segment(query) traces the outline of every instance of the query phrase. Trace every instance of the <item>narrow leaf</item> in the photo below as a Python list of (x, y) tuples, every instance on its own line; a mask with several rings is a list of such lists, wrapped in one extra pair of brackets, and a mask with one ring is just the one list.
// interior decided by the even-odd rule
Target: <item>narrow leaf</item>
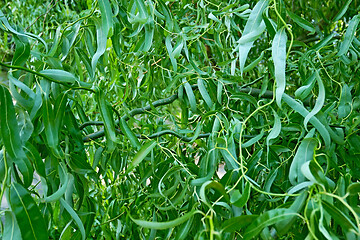
[(337, 54), (337, 56), (341, 56), (348, 52), (350, 46), (354, 38), (357, 27), (360, 21), (360, 14), (358, 14), (353, 17), (349, 23), (349, 24), (345, 33), (344, 40), (341, 42), (339, 51)]
[(314, 156), (314, 150), (316, 146), (317, 142), (315, 139), (311, 138), (306, 138), (304, 139), (303, 139), (299, 147), (291, 164), (289, 171), (289, 178), (290, 182), (292, 185), (296, 185), (305, 181), (305, 177), (301, 171), (301, 167), (304, 163), (312, 160)]
[(324, 104), (325, 100), (325, 88), (323, 83), (318, 72), (316, 70), (316, 79), (318, 84), (319, 90), (318, 97), (317, 97), (315, 105), (311, 112), (305, 117), (304, 122), (305, 129), (307, 129), (307, 125), (308, 121), (320, 111)]
[(249, 52), (253, 45), (253, 43), (264, 31), (266, 27), (263, 21), (263, 13), (269, 4), (269, 0), (260, 0), (255, 6), (250, 15), (243, 31), (242, 36), (239, 40), (238, 46), (234, 49), (239, 51), (239, 57), (240, 71), (243, 72), (246, 60)]
[(281, 131), (281, 121), (279, 117), (275, 111), (273, 109), (274, 119), (274, 125), (266, 139), (266, 144), (269, 145), (270, 140), (277, 138)]
[(141, 145), (138, 139), (130, 128), (127, 123), (124, 119), (121, 119), (120, 122), (120, 127), (125, 136), (130, 140), (130, 142), (134, 148), (139, 149), (140, 149)]
[(187, 95), (190, 105), (192, 111), (195, 112), (197, 111), (196, 103), (196, 99), (190, 84), (189, 83), (189, 82), (184, 79), (183, 78), (183, 82), (185, 89), (186, 95)]
[[(325, 143), (325, 145), (329, 147), (331, 142), (330, 135), (323, 124), (314, 116), (309, 121), (319, 132), (323, 139)], [(305, 117), (310, 113), (307, 111), (305, 107), (295, 100), (288, 95), (284, 93), (283, 98), (284, 102), (285, 102), (293, 109), (304, 117)]]
[(334, 16), (333, 22), (335, 22), (341, 19), (348, 9), (348, 8), (350, 5), (352, 1), (353, 0), (348, 0), (342, 7), (335, 17)]
[(258, 216), (259, 215), (242, 215), (240, 216), (234, 217), (227, 220), (223, 222), (222, 227), (221, 227), (223, 232), (234, 232), (240, 230), (253, 222)]
[(289, 209), (286, 209), (281, 208), (277, 209), (273, 209), (266, 212), (261, 215), (254, 221), (252, 223), (246, 230), (243, 236), (243, 240), (252, 239), (255, 237), (266, 227), (276, 223), (290, 218), (296, 214), (295, 212)]
[(77, 80), (77, 79), (73, 74), (63, 70), (55, 69), (46, 69), (40, 72), (40, 73), (45, 75), (59, 82), (74, 84)]
[(145, 158), (157, 144), (158, 143), (154, 140), (152, 140), (143, 145), (139, 151), (136, 154), (126, 170), (125, 175), (126, 175), (129, 173), (142, 162)]
[(135, 222), (138, 225), (145, 228), (157, 229), (161, 230), (162, 229), (167, 229), (172, 228), (179, 225), (183, 223), (189, 219), (193, 216), (198, 213), (202, 213), (199, 211), (194, 209), (194, 210), (191, 211), (187, 213), (176, 219), (165, 222), (156, 222), (146, 221), (138, 219), (135, 219), (130, 215), (131, 220)]
[(287, 11), (287, 13), (291, 19), (301, 27), (306, 30), (310, 32), (310, 34), (316, 33), (315, 32), (315, 27), (309, 22), (303, 18), (297, 15), (296, 14), (289, 11)]
[(14, 213), (22, 235), (22, 239), (35, 239), (39, 240), (43, 239), (46, 240), (50, 238), (48, 238), (47, 227), (44, 220), (43, 216), (34, 200), (31, 196), (26, 189), (16, 182), (12, 182), (10, 190), (10, 205), (13, 213)]
[(86, 235), (84, 226), (81, 220), (78, 215), (72, 207), (62, 198), (60, 198), (60, 202), (61, 204), (67, 211), (71, 216), (78, 226), (82, 236), (82, 240), (84, 240), (86, 239)]
[(5, 211), (5, 221), (3, 233), (2, 238), (8, 240), (15, 240), (22, 239), (21, 237), (21, 233), (15, 217), (13, 212), (7, 211)]
[(33, 170), (32, 166), (25, 153), (23, 149), (23, 145), (20, 136), (20, 132), (17, 121), (11, 95), (7, 89), (0, 84), (0, 107), (1, 111), (0, 118), (0, 134), (7, 153), (8, 153), (12, 161), (17, 165), (23, 176), (23, 179), (25, 186), (29, 186), (33, 179)]
[(276, 101), (278, 106), (281, 107), (281, 100), (285, 90), (286, 84), (285, 70), (286, 66), (286, 47), (287, 37), (286, 32), (284, 27), (277, 31), (277, 32), (273, 40), (272, 47), (272, 56), (274, 64), (275, 70), (276, 90), (275, 95), (276, 93)]
[(204, 82), (200, 77), (197, 82), (198, 84), (198, 88), (200, 92), (200, 93), (209, 109), (211, 109), (213, 105), (213, 103), (208, 92), (205, 87)]

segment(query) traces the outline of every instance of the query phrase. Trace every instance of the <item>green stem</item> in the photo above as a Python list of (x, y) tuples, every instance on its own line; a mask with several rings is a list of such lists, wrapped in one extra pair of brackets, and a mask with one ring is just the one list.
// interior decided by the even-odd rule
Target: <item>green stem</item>
[(294, 37), (292, 33), (292, 30), (291, 29), (285, 21), (281, 16), (277, 9), (276, 4), (276, 0), (272, 0), (274, 1), (274, 9), (276, 14), (280, 20), (284, 25), (287, 31), (289, 32), (291, 39), (289, 47), (287, 54), (287, 59), (289, 56), (289, 54), (291, 50), (293, 43)]

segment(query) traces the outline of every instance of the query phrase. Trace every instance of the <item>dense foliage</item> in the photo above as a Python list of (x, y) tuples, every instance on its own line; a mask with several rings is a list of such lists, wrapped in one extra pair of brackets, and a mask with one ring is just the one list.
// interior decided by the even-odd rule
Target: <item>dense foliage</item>
[(360, 87), (359, 74), (360, 40), (357, 34), (360, 18), (358, 0), (309, 1), (271, 0), (250, 1), (238, 0), (167, 1), (163, 0), (34, 1), (0, 1), (0, 160), (2, 239), (276, 239), (360, 239), (359, 179), (360, 175)]

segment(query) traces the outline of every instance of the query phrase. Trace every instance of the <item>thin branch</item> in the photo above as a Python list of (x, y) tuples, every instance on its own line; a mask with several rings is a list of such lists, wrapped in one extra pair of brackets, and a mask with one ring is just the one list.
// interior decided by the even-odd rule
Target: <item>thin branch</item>
[(78, 81), (79, 82), (75, 82), (79, 85), (78, 86), (70, 85), (64, 82), (57, 80), (56, 80), (41, 73), (40, 73), (28, 68), (20, 66), (10, 65), (0, 62), (0, 66), (2, 66), (9, 69), (13, 69), (22, 70), (26, 72), (28, 72), (43, 78), (51, 82), (57, 83), (67, 87), (74, 90), (77, 89), (81, 90), (80, 89), (89, 91), (94, 93), (96, 92), (92, 89), (82, 86), (82, 84), (86, 84), (86, 83)]
[[(186, 142), (190, 142), (193, 138), (194, 137), (187, 137), (180, 134), (174, 131), (170, 130), (164, 130), (153, 134), (149, 136), (140, 135), (136, 135), (138, 138), (143, 139), (151, 139), (160, 137), (164, 135), (172, 135)], [(210, 136), (210, 133), (206, 133), (204, 134), (198, 134), (200, 135), (196, 138), (206, 138)]]
[[(137, 108), (132, 110), (126, 115), (122, 117), (125, 121), (129, 121), (130, 117), (134, 117), (136, 115), (144, 113), (150, 110), (151, 110), (152, 106), (156, 108), (160, 106), (169, 104), (173, 102), (178, 98), (178, 94), (174, 94), (169, 97), (164, 99), (162, 99), (158, 100), (153, 102), (153, 103), (141, 108)], [(87, 142), (104, 136), (106, 134), (105, 133), (104, 129), (103, 129), (99, 131), (88, 135), (83, 138), (84, 142)], [(82, 124), (79, 129), (82, 129), (87, 126), (92, 125), (103, 125), (103, 123), (97, 122), (89, 122)], [(116, 125), (120, 123), (118, 119), (115, 123)], [(94, 123), (96, 124), (91, 124)]]

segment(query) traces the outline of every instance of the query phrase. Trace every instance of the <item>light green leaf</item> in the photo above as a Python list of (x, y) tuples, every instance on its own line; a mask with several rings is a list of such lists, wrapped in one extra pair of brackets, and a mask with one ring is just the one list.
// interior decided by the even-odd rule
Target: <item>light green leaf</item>
[(22, 239), (21, 237), (21, 233), (15, 217), (13, 212), (9, 211), (5, 211), (5, 221), (3, 233), (2, 238), (8, 240), (17, 240)]
[(275, 70), (276, 90), (275, 95), (276, 93), (276, 102), (279, 107), (281, 107), (281, 103), (282, 97), (284, 93), (286, 85), (285, 69), (286, 67), (286, 47), (287, 37), (286, 32), (284, 27), (277, 31), (273, 40), (272, 47), (272, 56), (274, 64)]
[(275, 111), (273, 109), (274, 119), (274, 125), (266, 139), (266, 144), (269, 145), (270, 141), (270, 140), (274, 139), (278, 137), (281, 131), (281, 121), (279, 117)]
[(239, 60), (241, 74), (243, 72), (246, 60), (249, 52), (252, 47), (254, 42), (264, 31), (266, 27), (262, 19), (264, 10), (268, 7), (269, 1), (267, 0), (260, 0), (255, 6), (250, 15), (246, 24), (243, 33), (242, 31), (242, 36), (239, 40), (237, 47), (234, 49), (239, 51)]
[(206, 197), (205, 191), (210, 188), (217, 190), (224, 198), (225, 201), (229, 202), (230, 200), (228, 195), (224, 187), (221, 183), (214, 181), (208, 181), (204, 183), (203, 183), (201, 187), (199, 193), (200, 191), (199, 195), (202, 200), (203, 201), (209, 203), (207, 198)]
[(249, 72), (251, 70), (258, 65), (263, 58), (264, 54), (264, 51), (262, 51), (259, 57), (252, 62), (243, 69), (243, 73)]
[(186, 95), (187, 95), (190, 105), (192, 111), (195, 112), (197, 111), (196, 103), (196, 99), (191, 86), (188, 81), (185, 80), (187, 79), (183, 79), (183, 83), (185, 88)]
[(59, 82), (74, 84), (77, 80), (77, 78), (71, 73), (63, 70), (55, 69), (45, 69), (47, 70), (42, 70), (40, 73), (45, 75)]
[(342, 88), (341, 96), (339, 105), (338, 110), (338, 114), (339, 118), (343, 118), (347, 117), (350, 113), (352, 109), (352, 101), (351, 88), (346, 84), (344, 84)]
[[(329, 147), (331, 142), (330, 135), (323, 124), (314, 116), (309, 121), (319, 132), (323, 139), (325, 143), (325, 145)], [(285, 102), (293, 109), (297, 112), (304, 117), (306, 117), (309, 113), (304, 106), (292, 98), (288, 95), (284, 93), (283, 98), (284, 102)]]
[(248, 201), (250, 196), (251, 190), (251, 186), (249, 182), (246, 182), (244, 190), (241, 195), (239, 192), (237, 193), (238, 190), (234, 190), (236, 191), (231, 195), (230, 202), (237, 207), (242, 208)]
[(314, 156), (314, 150), (317, 144), (316, 140), (312, 138), (307, 138), (303, 139), (295, 155), (290, 167), (289, 172), (289, 178), (290, 182), (292, 185), (296, 185), (305, 181), (305, 177), (301, 171), (301, 167), (304, 163), (312, 160)]
[(15, 38), (14, 36), (16, 46), (14, 55), (12, 61), (12, 65), (16, 65), (21, 66), (25, 63), (30, 55), (30, 46), (29, 42), (27, 38), (23, 36), (16, 36), (15, 34)]
[(42, 43), (45, 47), (45, 51), (47, 52), (48, 50), (46, 42), (41, 38), (38, 36), (34, 34), (28, 33), (20, 33), (20, 32), (15, 30), (9, 23), (2, 11), (0, 9), (0, 22), (5, 28), (5, 30), (10, 32), (16, 35), (24, 37), (30, 37), (37, 40)]

